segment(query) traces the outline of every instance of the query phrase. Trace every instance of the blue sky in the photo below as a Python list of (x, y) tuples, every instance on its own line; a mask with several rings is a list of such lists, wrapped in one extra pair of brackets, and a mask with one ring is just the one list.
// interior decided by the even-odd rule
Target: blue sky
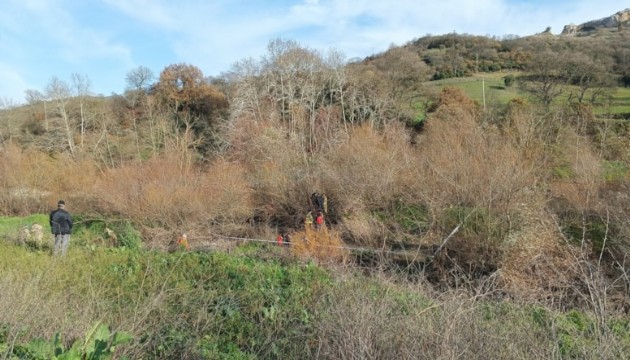
[(444, 34), (452, 32), (480, 35), (530, 35), (543, 31), (548, 25), (556, 35), (569, 23), (577, 24), (609, 16), (628, 7), (627, 0), (574, 0), (570, 1), (512, 0), (283, 0), (0, 0), (0, 102), (18, 104), (24, 102), (24, 91), (28, 89), (43, 91), (53, 76), (70, 82), (72, 72), (89, 78), (93, 94), (124, 93), (126, 73), (139, 66), (149, 67), (156, 76), (169, 64), (186, 63), (199, 67), (206, 76), (215, 76), (229, 70), (234, 62), (250, 57), (257, 59), (264, 54), (269, 41), (279, 37), (298, 41), (301, 45), (324, 52), (332, 48), (343, 52), (347, 58), (362, 57), (385, 50), (392, 44), (400, 45), (427, 34)]

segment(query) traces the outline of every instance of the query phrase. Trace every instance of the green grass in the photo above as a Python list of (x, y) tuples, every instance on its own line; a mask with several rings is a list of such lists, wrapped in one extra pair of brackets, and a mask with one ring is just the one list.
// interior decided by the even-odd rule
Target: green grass
[(36, 223), (42, 225), (44, 233), (50, 233), (49, 219), (48, 215), (40, 214), (35, 214), (25, 217), (0, 217), (0, 237), (12, 237), (17, 236), (21, 228), (25, 227), (29, 227)]
[(504, 77), (512, 73), (486, 73), (482, 74), (478, 74), (472, 77), (462, 78), (455, 78), (447, 79), (425, 83), (429, 86), (434, 86), (439, 89), (449, 86), (462, 89), (471, 99), (483, 106), (484, 93), (485, 91), (485, 100), (487, 105), (494, 103), (505, 104), (512, 99), (524, 96), (519, 91), (517, 86), (513, 85), (509, 87), (505, 87), (504, 81)]
[[(118, 240), (116, 246), (131, 248), (139, 248), (142, 244), (141, 236), (138, 230), (134, 227), (132, 223), (126, 220), (114, 220), (106, 221), (102, 219), (93, 219), (85, 218), (80, 215), (74, 215), (73, 218), (74, 225), (71, 240), (72, 247), (82, 247), (93, 248), (98, 245), (102, 245), (111, 241), (108, 237), (105, 227), (112, 230), (116, 235)], [(28, 245), (42, 248), (38, 250), (48, 250), (52, 247), (53, 241), (53, 237), (50, 231), (49, 218), (48, 214), (35, 214), (25, 217), (0, 217), (0, 237), (14, 241), (18, 241), (20, 231), (25, 228), (30, 229), (34, 223), (42, 226), (43, 230), (43, 243), (38, 245), (30, 243)]]
[[(73, 247), (65, 259), (0, 240), (0, 358), (37, 358), (28, 354), (49, 352), (51, 348), (70, 349), (75, 339), (89, 339), (96, 323), (109, 325), (103, 336), (119, 332), (134, 338), (114, 349), (114, 358), (196, 358), (219, 359), (334, 358), (371, 353), (380, 358), (400, 358), (406, 354), (412, 358), (438, 358), (451, 351), (469, 358), (530, 358), (535, 354), (547, 358), (616, 358), (630, 351), (630, 326), (627, 319), (610, 317), (600, 326), (588, 311), (561, 312), (536, 305), (463, 299), (461, 295), (433, 297), (418, 284), (406, 283), (399, 278), (389, 282), (386, 276), (371, 277), (349, 269), (322, 267), (310, 262), (288, 257), (282, 248), (254, 244), (240, 247), (229, 254), (221, 252), (189, 252), (167, 253), (140, 249), (96, 247)], [(422, 207), (399, 207), (400, 224), (415, 229), (417, 219), (425, 217)], [(1, 228), (7, 231), (29, 219), (3, 218)], [(54, 340), (57, 333), (62, 341)]]
[(600, 99), (601, 105), (595, 108), (595, 113), (600, 114), (630, 114), (630, 88), (625, 88), (619, 87), (610, 97), (610, 102), (604, 98), (602, 102)]
[[(486, 104), (505, 104), (515, 98), (526, 98), (529, 96), (520, 90), (516, 84), (506, 88), (504, 82), (504, 77), (511, 74), (518, 77), (519, 73), (508, 73), (499, 72), (491, 73), (477, 74), (471, 77), (461, 78), (453, 78), (428, 82), (424, 86), (434, 87), (440, 89), (450, 86), (462, 89), (471, 99), (483, 106), (484, 89)], [(593, 110), (595, 114), (601, 115), (608, 114), (630, 114), (630, 88), (617, 87), (612, 93), (608, 99), (606, 96), (599, 96)], [(576, 92), (578, 88), (566, 86), (556, 103), (566, 102), (571, 91)], [(589, 93), (586, 94), (588, 99)]]
[[(325, 271), (311, 264), (292, 263), (284, 264), (277, 260), (261, 261), (251, 256), (259, 251), (259, 247), (246, 247), (231, 255), (220, 253), (173, 253), (115, 248), (72, 247), (67, 257), (57, 258), (0, 240), (0, 280), (0, 291), (18, 299), (10, 302), (24, 304), (27, 315), (16, 315), (23, 319), (25, 329), (34, 328), (51, 330), (31, 334), (36, 338), (49, 339), (52, 333), (58, 332), (70, 339), (86, 333), (91, 324), (100, 321), (120, 330), (126, 330), (135, 337), (136, 346), (128, 350), (132, 353), (141, 347), (145, 358), (181, 358), (185, 353), (204, 358), (253, 358), (255, 354), (275, 354), (304, 352), (305, 345), (302, 339), (312, 333), (309, 323), (321, 289), (329, 286), (330, 280)], [(4, 307), (0, 309), (0, 327), (10, 313), (17, 310)], [(53, 303), (58, 314), (58, 321), (51, 322), (47, 311)], [(32, 293), (10, 289), (26, 285)], [(152, 314), (139, 323), (125, 320), (146, 316)], [(24, 303), (23, 297), (32, 298), (29, 303)], [(25, 337), (24, 343), (32, 341)]]

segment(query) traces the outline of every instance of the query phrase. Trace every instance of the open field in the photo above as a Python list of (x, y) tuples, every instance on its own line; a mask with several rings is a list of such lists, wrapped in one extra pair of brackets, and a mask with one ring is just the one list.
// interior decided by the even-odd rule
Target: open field
[[(505, 76), (512, 75), (518, 77), (519, 73), (511, 73), (497, 72), (491, 73), (477, 74), (471, 77), (463, 78), (454, 78), (436, 81), (426, 82), (424, 86), (433, 87), (440, 89), (449, 86), (455, 87), (461, 89), (473, 100), (482, 105), (484, 98), (484, 91), (486, 104), (505, 104), (512, 99), (517, 98), (526, 98), (529, 96), (520, 90), (517, 84), (507, 87), (505, 86), (504, 81)], [(630, 114), (630, 88), (618, 87), (607, 95), (603, 95), (599, 97), (593, 110), (595, 114), (601, 115), (612, 114)], [(559, 97), (556, 102), (561, 103), (567, 100), (568, 93), (576, 90), (566, 86), (562, 93)]]

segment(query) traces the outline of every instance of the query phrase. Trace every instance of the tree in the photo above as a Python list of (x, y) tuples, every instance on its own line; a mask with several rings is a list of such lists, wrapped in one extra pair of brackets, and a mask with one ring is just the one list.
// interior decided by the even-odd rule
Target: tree
[(275, 39), (268, 44), (267, 52), (260, 60), (248, 59), (235, 64), (228, 76), (232, 91), (231, 100), (232, 105), (231, 122), (270, 122), (285, 132), (287, 137), (302, 154), (306, 163), (309, 155), (331, 144), (338, 130), (342, 128), (349, 134), (349, 127), (365, 123), (376, 127), (388, 120), (397, 119), (400, 114), (396, 108), (392, 96), (400, 97), (405, 91), (411, 92), (422, 78), (422, 71), (419, 76), (414, 70), (423, 70), (422, 60), (412, 51), (402, 50), (402, 56), (394, 50), (394, 56), (404, 69), (392, 69), (387, 79), (383, 72), (387, 70), (387, 64), (383, 63), (380, 71), (372, 60), (347, 64), (342, 53), (332, 50), (324, 56), (319, 52), (302, 46), (294, 40)]
[(71, 154), (74, 154), (75, 150), (74, 135), (74, 127), (71, 121), (68, 109), (68, 105), (72, 95), (72, 91), (69, 85), (64, 81), (55, 76), (51, 78), (45, 90), (46, 96), (51, 99), (57, 116), (59, 116), (62, 122), (68, 148)]
[(373, 62), (377, 69), (384, 74), (389, 83), (390, 93), (391, 98), (395, 100), (400, 100), (406, 94), (412, 97), (421, 88), (422, 82), (429, 80), (430, 76), (431, 70), (417, 53), (405, 47), (393, 47), (384, 54)]
[(74, 73), (71, 76), (73, 86), (76, 92), (76, 96), (79, 101), (80, 123), (80, 145), (83, 149), (84, 142), (86, 125), (87, 121), (86, 116), (86, 97), (90, 95), (90, 90), (91, 82), (86, 75), (81, 75)]
[(26, 89), (25, 92), (25, 99), (30, 106), (35, 106), (41, 102), (43, 105), (43, 113), (44, 127), (44, 131), (48, 131), (49, 127), (48, 123), (47, 106), (48, 99), (45, 94), (38, 90), (34, 89)]
[(577, 86), (578, 90), (576, 95), (570, 93), (569, 102), (575, 97), (578, 103), (583, 103), (586, 93), (591, 90), (590, 103), (595, 102), (596, 98), (604, 89), (612, 86), (612, 79), (609, 70), (612, 66), (611, 58), (606, 56), (600, 51), (584, 51), (580, 50), (566, 57), (565, 70), (566, 83)]
[(195, 66), (181, 63), (183, 64), (175, 64), (167, 66), (161, 73), (156, 88), (156, 93), (161, 103), (175, 113), (182, 111), (191, 111), (199, 107), (210, 90), (210, 86), (205, 82), (203, 74), (201, 70)]
[(615, 63), (614, 68), (616, 72), (620, 75), (620, 79), (621, 83), (624, 87), (630, 87), (630, 49), (620, 46), (614, 52), (613, 56)]
[(181, 63), (167, 66), (161, 73), (156, 88), (156, 95), (161, 106), (172, 116), (177, 128), (187, 131), (192, 130), (198, 137), (200, 150), (208, 150), (214, 141), (214, 131), (219, 119), (225, 116), (229, 106), (226, 95), (207, 82), (201, 70), (195, 66)]
[(148, 67), (140, 66), (128, 72), (125, 79), (127, 84), (127, 89), (130, 90), (142, 91), (146, 91), (151, 84), (154, 79), (154, 74)]
[(46, 100), (46, 96), (40, 91), (35, 89), (28, 89), (26, 90), (25, 91), (25, 99), (29, 105), (33, 105), (41, 101), (45, 101)]
[(125, 79), (127, 85), (125, 93), (126, 97), (130, 103), (131, 108), (135, 108), (138, 102), (142, 100), (151, 86), (154, 79), (154, 74), (148, 67), (140, 66), (128, 72)]
[(266, 56), (262, 59), (262, 76), (271, 97), (276, 104), (279, 111), (281, 121), (288, 126), (290, 132), (301, 135), (303, 149), (314, 149), (317, 145), (317, 140), (315, 136), (315, 127), (317, 112), (322, 99), (325, 95), (326, 87), (324, 80), (325, 65), (322, 57), (317, 51), (304, 47), (292, 40), (274, 39), (268, 44)]
[(554, 99), (558, 97), (563, 91), (560, 86), (563, 82), (564, 61), (562, 55), (549, 49), (545, 49), (541, 51), (535, 51), (533, 56), (530, 61), (526, 64), (526, 70), (530, 74), (521, 77), (519, 83), (523, 90), (542, 103), (548, 109)]

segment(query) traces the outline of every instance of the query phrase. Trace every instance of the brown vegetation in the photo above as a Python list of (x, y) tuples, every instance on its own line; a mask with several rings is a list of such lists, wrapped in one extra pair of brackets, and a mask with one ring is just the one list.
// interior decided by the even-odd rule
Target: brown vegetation
[[(261, 61), (242, 61), (216, 86), (208, 83), (199, 69), (186, 63), (166, 67), (153, 88), (144, 83), (148, 74), (140, 71), (125, 96), (100, 100), (71, 95), (68, 85), (56, 80), (49, 87), (51, 109), (43, 109), (41, 100), (13, 113), (24, 121), (22, 133), (11, 123), (0, 153), (0, 212), (13, 215), (48, 211), (58, 198), (65, 198), (75, 213), (128, 219), (149, 234), (159, 234), (161, 248), (172, 234), (195, 233), (207, 238), (222, 232), (263, 236), (301, 228), (305, 214), (313, 210), (308, 197), (314, 190), (326, 193), (330, 202), (327, 238), (336, 246), (346, 243), (358, 246), (411, 249), (428, 255), (430, 276), (444, 285), (474, 287), (492, 277), (494, 286), (515, 295), (544, 299), (574, 299), (593, 292), (589, 266), (596, 266), (611, 284), (610, 291), (627, 292), (628, 207), (627, 202), (628, 176), (627, 125), (612, 125), (594, 116), (585, 100), (587, 91), (594, 100), (610, 80), (569, 73), (565, 65), (555, 68), (562, 42), (547, 45), (529, 40), (504, 43), (505, 49), (487, 49), (482, 58), (495, 59), (537, 72), (526, 85), (543, 106), (517, 98), (499, 110), (488, 113), (458, 90), (447, 88), (437, 96), (429, 96), (423, 125), (412, 124), (408, 102), (424, 93), (420, 82), (428, 77), (433, 59), (452, 75), (471, 68), (470, 54), (483, 52), (481, 39), (454, 36), (429, 42), (422, 39), (409, 46), (345, 67), (337, 52), (325, 57), (292, 41), (275, 40)], [(581, 91), (570, 96), (566, 107), (552, 108), (559, 80), (575, 84)], [(295, 251), (321, 258), (328, 255), (307, 246), (313, 234), (296, 233)], [(445, 58), (420, 58), (416, 52), (448, 46), (454, 44)], [(598, 72), (591, 57), (573, 58), (588, 76)], [(390, 70), (387, 58), (402, 65)]]

